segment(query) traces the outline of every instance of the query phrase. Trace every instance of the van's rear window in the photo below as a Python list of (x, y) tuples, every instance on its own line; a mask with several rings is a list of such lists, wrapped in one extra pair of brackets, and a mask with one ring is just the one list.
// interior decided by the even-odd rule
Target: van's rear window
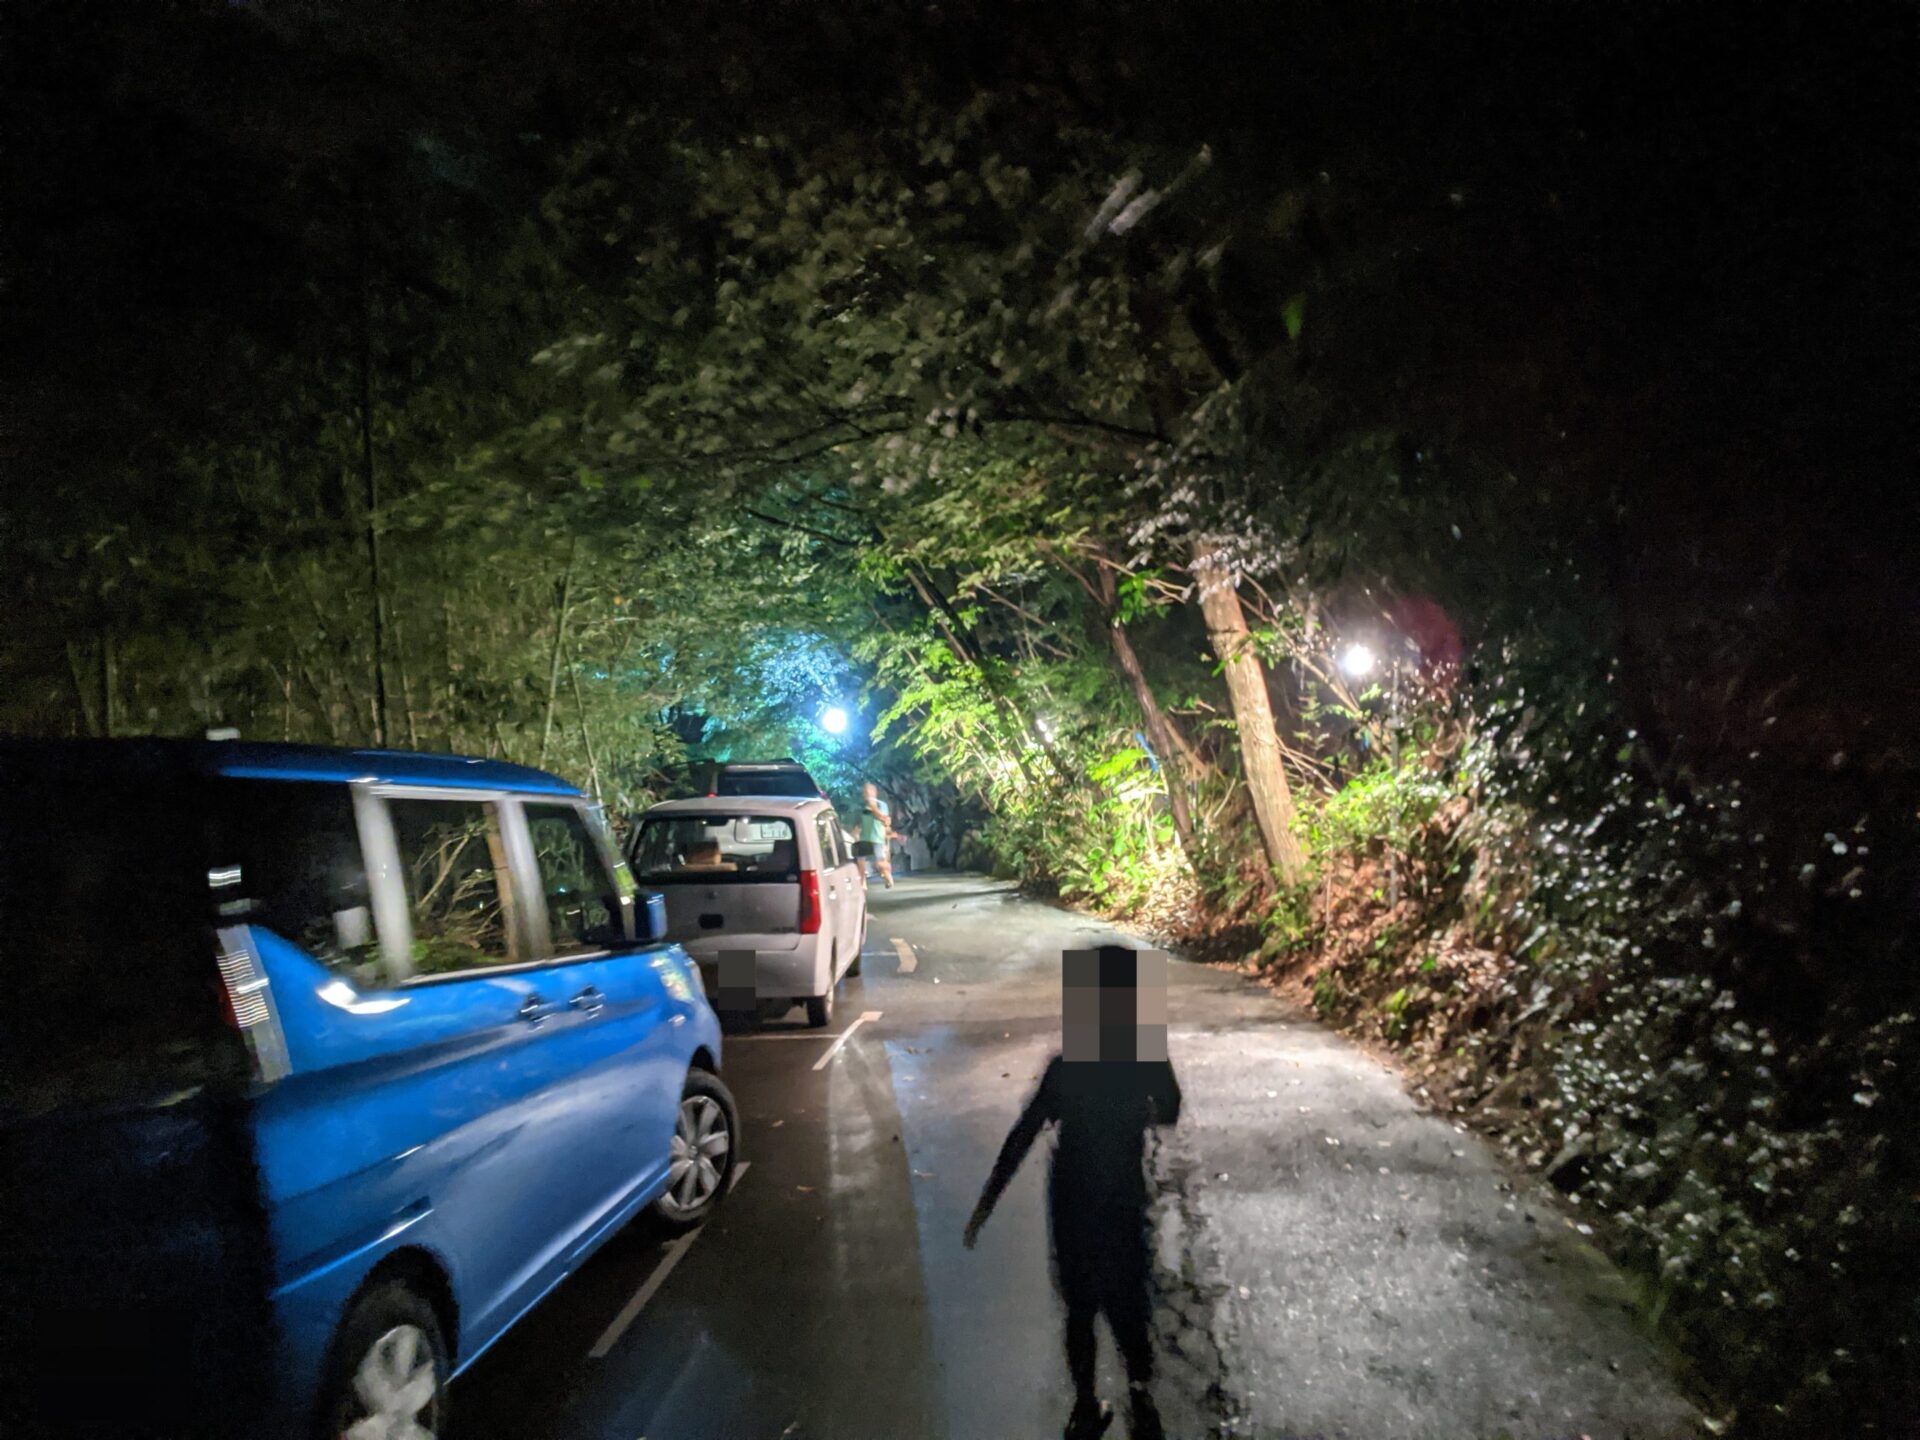
[(808, 773), (797, 768), (765, 771), (721, 771), (715, 788), (719, 796), (798, 798), (817, 798), (820, 792)]
[[(311, 946), (336, 909), (366, 902), (346, 786), (210, 778), (193, 774), (162, 749), (134, 745), (118, 751), (0, 749), (0, 969), (10, 1000), (0, 1011), (0, 1107), (36, 1111), (66, 1104), (137, 1100), (245, 1073), (245, 1054), (224, 1018), (216, 959), (216, 899), (252, 901), (248, 918)], [(215, 895), (208, 876), (213, 869), (236, 880)]]
[(786, 817), (717, 812), (663, 816), (645, 820), (640, 827), (633, 846), (632, 868), (646, 880), (740, 880), (797, 878), (799, 860), (794, 828)]

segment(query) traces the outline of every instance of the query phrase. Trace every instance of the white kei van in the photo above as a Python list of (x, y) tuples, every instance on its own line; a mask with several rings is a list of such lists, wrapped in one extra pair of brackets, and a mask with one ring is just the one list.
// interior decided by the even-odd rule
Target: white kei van
[(803, 1001), (810, 1025), (822, 1028), (831, 1020), (835, 987), (845, 975), (858, 975), (866, 928), (866, 883), (830, 803), (818, 797), (711, 796), (660, 803), (645, 811), (635, 828), (628, 847), (629, 863), (640, 883), (665, 897), (668, 938), (681, 943), (698, 964), (710, 996), (719, 998), (718, 970), (721, 953), (751, 951), (755, 958), (755, 989), (761, 1009)]

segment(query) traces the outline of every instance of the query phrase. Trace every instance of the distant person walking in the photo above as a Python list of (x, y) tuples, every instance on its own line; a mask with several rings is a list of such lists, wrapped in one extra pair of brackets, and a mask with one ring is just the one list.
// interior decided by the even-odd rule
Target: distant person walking
[(888, 803), (880, 799), (876, 784), (870, 781), (863, 785), (864, 808), (860, 819), (859, 840), (873, 848), (869, 864), (878, 869), (888, 889), (894, 885), (890, 852), (890, 844), (893, 834)]
[(1064, 1042), (1006, 1139), (963, 1235), (969, 1249), (1043, 1127), (1058, 1126), (1048, 1190), (1054, 1281), (1066, 1307), (1065, 1346), (1075, 1396), (1065, 1440), (1093, 1440), (1107, 1429), (1113, 1413), (1095, 1393), (1096, 1317), (1104, 1313), (1127, 1372), (1132, 1440), (1165, 1440), (1153, 1398), (1152, 1293), (1145, 1144), (1147, 1129), (1178, 1122), (1182, 1095), (1166, 1052), (1166, 958), (1164, 953), (1113, 947), (1066, 952), (1063, 976)]

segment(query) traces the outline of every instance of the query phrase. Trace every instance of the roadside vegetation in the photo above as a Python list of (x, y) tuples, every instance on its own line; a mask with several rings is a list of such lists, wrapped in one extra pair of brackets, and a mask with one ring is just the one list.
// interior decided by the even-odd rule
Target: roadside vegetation
[[(485, 38), (346, 4), (329, 20), (268, 3), (164, 24), (143, 6), (26, 7), (15, 28), (48, 63), (8, 100), (22, 149), (7, 266), (24, 325), (7, 374), (28, 422), (8, 428), (0, 726), (49, 734), (198, 733), (486, 753), (567, 772), (624, 814), (688, 784), (703, 761), (794, 753), (845, 800), (871, 775), (952, 855), (1264, 974), (1331, 1022), (1397, 1051), (1429, 1098), (1498, 1137), (1635, 1277), (1645, 1314), (1683, 1347), (1711, 1409), (1742, 1435), (1901, 1435), (1920, 1407), (1916, 936), (1915, 612), (1881, 527), (1902, 468), (1901, 316), (1875, 282), (1899, 245), (1868, 195), (1905, 183), (1855, 132), (1892, 121), (1906, 27), (1858, 10), (1814, 38), (1764, 16), (1733, 37), (1701, 17), (1576, 10), (1513, 32), (1448, 13), (1368, 26), (1316, 11), (1200, 48), (1172, 14), (1036, 6), (976, 53), (935, 13), (859, 40), (790, 12), (753, 16), (759, 39), (731, 48), (694, 23), (522, 16)], [(97, 214), (67, 192), (75, 150), (106, 136), (121, 173)], [(1823, 141), (1817, 167), (1752, 145), (1760, 117)], [(175, 84), (218, 56), (242, 88)], [(384, 112), (340, 75), (383, 72)], [(853, 716), (845, 741), (816, 723), (830, 703)], [(1702, 89), (1702, 54), (1745, 77)]]

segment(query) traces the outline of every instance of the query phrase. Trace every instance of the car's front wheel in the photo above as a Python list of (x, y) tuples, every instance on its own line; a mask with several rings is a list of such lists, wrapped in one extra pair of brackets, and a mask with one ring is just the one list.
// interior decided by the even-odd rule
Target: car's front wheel
[(445, 1397), (449, 1371), (446, 1346), (438, 1318), (431, 1304), (403, 1281), (390, 1280), (370, 1288), (353, 1303), (337, 1334), (322, 1401), (321, 1440), (432, 1440), (445, 1434)]
[(654, 1203), (655, 1213), (672, 1228), (687, 1229), (704, 1221), (720, 1203), (730, 1185), (740, 1154), (738, 1111), (730, 1091), (716, 1075), (695, 1068), (687, 1076), (670, 1145), (671, 1154), (667, 1186)]

